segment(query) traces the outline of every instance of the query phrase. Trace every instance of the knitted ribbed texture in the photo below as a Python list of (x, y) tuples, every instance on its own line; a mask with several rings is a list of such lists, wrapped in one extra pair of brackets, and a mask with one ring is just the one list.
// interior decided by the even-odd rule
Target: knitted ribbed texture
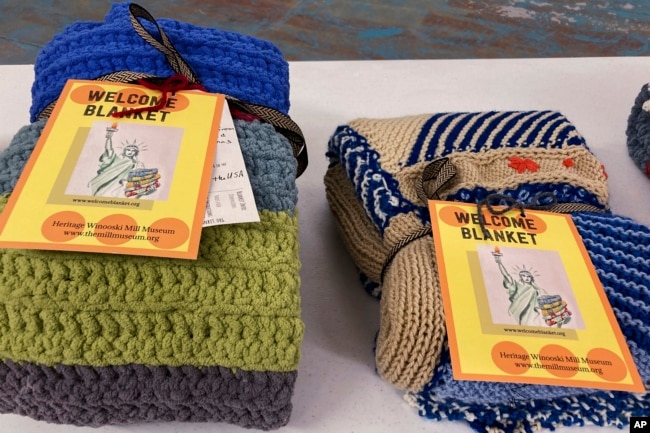
[[(436, 395), (477, 402), (509, 402), (513, 399), (543, 396), (552, 397), (596, 391), (565, 387), (513, 385), (493, 382), (454, 381), (448, 356), (440, 363), (426, 351), (438, 345), (431, 342), (445, 337), (444, 318), (439, 291), (428, 290), (427, 287), (439, 287), (437, 268), (431, 265), (435, 260), (432, 241), (428, 236), (413, 242), (402, 249), (386, 271), (380, 306), (380, 330), (377, 341), (377, 371), (388, 381), (401, 388), (408, 389), (417, 377), (414, 366), (426, 373), (428, 382), (424, 389), (435, 389)], [(325, 180), (327, 196), (346, 244), (353, 242), (358, 243), (350, 252), (361, 272), (371, 278), (375, 275), (380, 276), (372, 269), (382, 268), (388, 255), (388, 251), (372, 248), (382, 240), (376, 228), (360, 231), (361, 221), (369, 221), (340, 165), (335, 165), (326, 172)], [(405, 284), (403, 278), (414, 280), (412, 284)], [(390, 275), (399, 275), (395, 281), (390, 281)], [(342, 214), (339, 210), (344, 208), (346, 213)], [(417, 275), (411, 274), (416, 269)]]
[[(524, 160), (534, 156), (541, 156), (536, 172), (514, 168), (490, 178), (490, 187), (527, 202), (536, 192), (552, 190), (560, 202), (586, 202), (606, 208), (605, 174), (590, 153), (584, 154), (587, 145), (572, 124), (560, 113), (550, 111), (527, 112), (448, 113), (391, 119), (358, 119), (338, 128), (330, 141), (328, 154), (334, 164), (340, 164), (355, 192), (355, 196), (364, 209), (365, 215), (378, 230), (385, 248), (390, 250), (402, 239), (429, 222), (428, 212), (417, 196), (415, 180), (420, 176), (426, 161), (462, 153), (475, 155), (466, 157), (466, 161), (475, 163), (490, 150), (523, 151)], [(377, 346), (377, 368), (384, 378), (398, 387), (412, 391), (420, 391), (432, 376), (432, 363), (436, 363), (441, 353), (444, 331), (437, 275), (418, 271), (415, 265), (398, 274), (393, 265), (386, 273), (382, 288), (383, 292), (391, 291), (396, 296), (382, 296), (382, 311), (409, 311), (409, 331), (391, 321), (392, 314), (382, 315)], [(490, 192), (482, 184), (480, 188), (457, 188), (448, 199), (472, 202), (472, 194)], [(394, 260), (409, 263), (422, 255), (406, 254), (419, 245), (426, 251), (431, 251), (425, 240), (421, 239), (399, 252)], [(430, 336), (424, 337), (431, 346), (413, 345), (413, 341), (423, 327), (423, 323), (435, 323)], [(580, 157), (588, 163), (586, 168), (581, 168), (585, 177), (583, 186), (571, 184), (577, 179), (574, 157)], [(557, 165), (557, 157), (542, 156), (545, 149), (555, 149), (562, 161), (571, 160), (574, 164)], [(598, 186), (596, 195), (585, 188), (594, 179)], [(502, 156), (505, 165), (510, 164), (508, 152)], [(385, 354), (399, 353), (399, 361)], [(424, 297), (414, 293), (429, 293)], [(406, 298), (411, 300), (405, 308)], [(367, 276), (369, 271), (361, 270)]]
[[(630, 416), (644, 416), (650, 412), (650, 393), (599, 392), (591, 394), (579, 394), (549, 400), (535, 399), (529, 401), (523, 398), (531, 386), (518, 385), (511, 399), (507, 404), (489, 404), (467, 403), (471, 396), (466, 395), (463, 400), (444, 398), (451, 385), (467, 385), (471, 383), (461, 382), (454, 384), (450, 381), (451, 371), (447, 358), (438, 368), (437, 374), (441, 380), (430, 382), (421, 393), (408, 394), (408, 400), (418, 408), (422, 416), (433, 419), (465, 420), (477, 431), (486, 433), (490, 429), (500, 429), (505, 432), (528, 432), (536, 428), (553, 428), (564, 425), (613, 425), (621, 428), (629, 423)], [(629, 219), (609, 214), (575, 213), (572, 217), (585, 244), (639, 371), (648, 389), (650, 380), (650, 229)], [(463, 393), (477, 392), (477, 386), (467, 386)]]
[[(444, 320), (440, 291), (413, 290), (420, 286), (431, 286), (438, 283), (437, 269), (422, 261), (429, 260), (432, 254), (432, 244), (429, 239), (423, 238), (408, 245), (395, 259), (396, 263), (389, 268), (385, 276), (381, 300), (380, 329), (377, 339), (376, 362), (378, 373), (388, 381), (403, 389), (419, 389), (420, 383), (425, 383), (430, 379), (445, 335)], [(345, 244), (352, 246), (349, 250), (359, 270), (372, 280), (379, 281), (384, 262), (389, 253), (378, 232), (364, 213), (355, 195), (353, 186), (346, 178), (341, 166), (337, 164), (328, 170), (325, 177), (327, 199), (338, 223)], [(404, 270), (412, 267), (419, 271), (417, 275), (404, 275)], [(416, 284), (409, 284), (404, 278), (417, 279)], [(410, 261), (410, 265), (404, 264), (404, 260)]]
[(650, 101), (650, 84), (645, 84), (636, 98), (632, 107), (628, 120), (626, 132), (628, 153), (638, 167), (650, 178)]
[[(414, 220), (426, 225), (426, 209), (415, 192), (415, 181), (427, 162), (444, 155), (462, 172), (440, 191), (442, 199), (476, 201), (493, 192), (505, 193), (525, 202), (538, 192), (553, 191), (560, 202), (587, 203), (602, 209), (607, 207), (606, 175), (575, 129), (561, 114), (552, 112), (524, 113), (453, 113), (378, 120), (360, 119), (338, 128), (330, 142), (329, 155), (331, 163), (325, 178), (328, 198), (346, 244), (355, 243), (394, 245), (396, 236), (413, 229)], [(444, 325), (431, 321), (442, 313), (439, 301), (439, 284), (428, 276), (435, 271), (433, 248), (429, 237), (412, 242), (399, 251), (385, 272), (381, 286), (380, 329), (377, 344), (377, 368), (384, 378), (400, 387), (415, 390), (407, 395), (425, 417), (467, 420), (478, 432), (500, 427), (506, 431), (530, 431), (535, 427), (589, 423), (618, 425), (628, 423), (628, 413), (641, 413), (648, 408), (648, 396), (621, 398), (625, 393), (606, 393), (576, 388), (453, 380), (449, 359), (444, 343)], [(648, 228), (608, 213), (594, 214), (580, 213), (573, 216), (603, 283), (646, 386), (650, 381), (650, 316), (650, 267), (648, 249), (633, 246), (650, 244)], [(357, 246), (350, 251), (368, 286), (376, 287), (379, 282), (377, 271), (386, 259), (385, 250)], [(369, 223), (374, 227), (363, 234), (350, 231)], [(406, 333), (393, 332), (393, 328), (414, 330)], [(574, 412), (587, 417), (583, 420), (572, 416)], [(349, 217), (368, 222), (348, 222)], [(430, 356), (431, 350), (438, 354), (439, 360)], [(428, 242), (429, 248), (417, 246), (422, 242)], [(400, 355), (396, 357), (383, 357), (385, 353)], [(414, 367), (422, 372), (421, 376), (413, 373)], [(417, 377), (426, 377), (428, 381), (418, 382)], [(382, 341), (381, 334), (393, 336)], [(603, 412), (602, 417), (588, 415)], [(418, 249), (416, 258), (411, 248)], [(390, 279), (393, 272), (400, 277)]]
[(629, 424), (631, 416), (647, 416), (650, 410), (650, 400), (647, 394), (639, 395), (621, 392), (598, 392), (590, 395), (569, 396), (550, 400), (514, 401), (510, 404), (502, 404), (482, 405), (447, 399), (436, 398), (433, 394), (423, 397), (419, 395), (407, 395), (406, 399), (417, 408), (420, 415), (426, 418), (436, 420), (463, 421), (468, 423), (471, 428), (477, 432), (486, 433), (500, 432), (505, 433), (529, 433), (543, 429), (555, 430), (559, 427), (594, 425), (599, 426), (613, 426), (622, 429)]
[[(20, 413), (48, 421), (88, 425), (166, 420), (195, 421), (224, 421), (262, 429), (278, 428), (288, 422), (303, 330), (300, 315), (296, 171), (296, 164), (289, 142), (268, 124), (235, 120), (235, 125), (262, 222), (203, 228), (198, 261), (34, 250), (0, 250), (0, 377), (5, 385), (0, 392), (0, 411)], [(39, 122), (22, 128), (0, 158), (0, 191), (3, 203), (11, 191), (45, 123)]]
[(361, 271), (366, 274), (374, 281), (380, 281), (384, 258), (388, 256), (389, 250), (383, 243), (378, 233), (374, 236), (367, 234), (377, 231), (372, 223), (364, 214), (358, 203), (352, 186), (345, 176), (341, 166), (337, 164), (326, 171), (325, 182), (327, 199), (331, 210), (336, 216), (336, 222), (341, 226), (341, 231), (344, 235), (343, 240), (348, 250)]
[[(141, 72), (167, 78), (174, 73), (164, 55), (146, 42), (134, 31), (129, 18), (129, 3), (115, 3), (102, 22), (78, 22), (71, 25), (45, 45), (35, 62), (35, 73), (38, 78), (33, 84), (32, 91), (31, 122), (35, 121), (39, 113), (58, 97), (68, 79), (94, 79), (103, 75), (119, 71)], [(289, 108), (289, 94), (288, 65), (278, 48), (270, 42), (243, 35), (166, 19), (158, 19), (158, 23), (174, 46), (195, 72), (205, 88), (212, 92), (228, 94), (244, 101), (272, 107), (286, 114)], [(155, 35), (158, 31), (148, 21), (140, 20), (145, 28)]]

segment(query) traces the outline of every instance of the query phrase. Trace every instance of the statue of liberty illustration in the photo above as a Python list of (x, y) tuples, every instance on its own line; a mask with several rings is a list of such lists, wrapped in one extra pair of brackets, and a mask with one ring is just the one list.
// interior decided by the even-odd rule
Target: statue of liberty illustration
[(515, 270), (519, 278), (514, 278), (505, 267), (502, 262), (503, 253), (496, 246), (492, 254), (503, 277), (503, 285), (507, 292), (510, 303), (508, 310), (509, 314), (516, 320), (519, 325), (536, 325), (541, 315), (546, 325), (559, 328), (571, 320), (571, 314), (566, 303), (560, 295), (550, 295), (536, 283), (532, 268), (521, 267)]
[(88, 182), (93, 196), (121, 197), (138, 198), (155, 192), (160, 186), (160, 175), (157, 168), (146, 168), (143, 162), (139, 160), (140, 151), (146, 150), (144, 143), (138, 143), (136, 139), (132, 142), (127, 141), (119, 154), (114, 150), (112, 136), (118, 131), (117, 123), (113, 123), (106, 131), (104, 150), (99, 158), (99, 166), (96, 176)]

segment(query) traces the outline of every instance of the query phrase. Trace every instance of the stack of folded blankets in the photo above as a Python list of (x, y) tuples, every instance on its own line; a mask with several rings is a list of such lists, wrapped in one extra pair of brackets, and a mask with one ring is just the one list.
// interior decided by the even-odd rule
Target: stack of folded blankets
[[(235, 125), (260, 216), (261, 222), (203, 228), (198, 259), (190, 260), (70, 252), (0, 249), (0, 412), (19, 414), (50, 422), (90, 426), (157, 421), (214, 421), (267, 430), (285, 425), (289, 420), (303, 334), (300, 312), (297, 200), (296, 178), (298, 167), (292, 144), (270, 124), (249, 113), (236, 112)], [(23, 126), (0, 157), (0, 209), (4, 206), (46, 123), (41, 113), (56, 100), (68, 78), (91, 80), (120, 71), (166, 78), (180, 72), (167, 57), (134, 31), (133, 16), (158, 40), (167, 38), (207, 90), (276, 111), (281, 118), (289, 109), (288, 65), (275, 45), (254, 38), (165, 19), (152, 22), (138, 5), (114, 4), (104, 22), (79, 22), (67, 28), (44, 47), (36, 62), (30, 125)]]
[(570, 322), (572, 313), (567, 306), (567, 302), (563, 300), (560, 295), (545, 295), (539, 297), (537, 301), (539, 310), (547, 326), (559, 327)]
[[(565, 116), (555, 111), (498, 112), (442, 113), (386, 119), (357, 119), (337, 128), (328, 145), (329, 166), (325, 178), (328, 202), (339, 226), (343, 240), (361, 274), (366, 290), (380, 299), (380, 328), (375, 342), (376, 367), (382, 378), (406, 392), (406, 399), (419, 409), (421, 416), (434, 419), (463, 420), (478, 432), (528, 432), (546, 428), (588, 424), (624, 426), (630, 417), (650, 414), (650, 396), (646, 393), (611, 392), (585, 388), (453, 380), (448, 349), (440, 285), (431, 236), (426, 234), (431, 223), (423, 194), (443, 200), (478, 203), (492, 194), (503, 194), (525, 205), (540, 193), (554, 195), (559, 205), (577, 209), (570, 214), (585, 244), (647, 390), (650, 383), (650, 228), (624, 217), (609, 211), (605, 169), (590, 151), (581, 135)], [(451, 164), (456, 174), (441, 171), (436, 177), (425, 171), (442, 161)]]
[(157, 190), (160, 186), (160, 178), (161, 176), (157, 168), (150, 168), (148, 169), (140, 169), (132, 170), (127, 174), (127, 178), (124, 187), (124, 195), (127, 197), (133, 197), (138, 198), (145, 195), (151, 194)]

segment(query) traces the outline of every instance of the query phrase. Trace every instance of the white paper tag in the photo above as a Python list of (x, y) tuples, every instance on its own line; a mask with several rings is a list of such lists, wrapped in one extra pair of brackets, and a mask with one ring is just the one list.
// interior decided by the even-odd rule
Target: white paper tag
[(223, 110), (216, 153), (207, 201), (203, 227), (248, 222), (259, 222), (260, 218), (256, 206), (252, 189), (235, 129), (228, 105), (226, 100), (223, 106)]

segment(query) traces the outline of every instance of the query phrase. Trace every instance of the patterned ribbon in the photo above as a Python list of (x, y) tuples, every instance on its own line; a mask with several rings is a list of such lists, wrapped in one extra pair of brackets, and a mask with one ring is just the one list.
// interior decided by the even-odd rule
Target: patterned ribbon
[(443, 157), (437, 159), (426, 165), (415, 186), (418, 197), (425, 205), (429, 199), (440, 199), (439, 192), (456, 176), (457, 172), (455, 168), (448, 158)]
[[(191, 67), (176, 49), (155, 19), (148, 11), (141, 6), (136, 4), (130, 4), (129, 7), (131, 23), (135, 31), (142, 39), (161, 52), (166, 56), (168, 62), (173, 70), (178, 74), (185, 76), (190, 83), (198, 83), (199, 79)], [(150, 33), (146, 30), (138, 18), (144, 19), (154, 24), (160, 36), (161, 41), (159, 41)]]
[[(153, 16), (143, 7), (136, 4), (130, 4), (129, 8), (131, 23), (136, 33), (149, 44), (164, 54), (171, 68), (179, 75), (183, 76), (190, 85), (201, 86), (198, 77), (191, 67), (173, 45), (163, 30), (158, 24)], [(292, 146), (293, 154), (297, 161), (297, 178), (304, 172), (308, 164), (308, 157), (306, 143), (301, 129), (290, 117), (279, 111), (262, 105), (249, 103), (230, 96), (225, 96), (229, 103), (240, 110), (254, 115), (273, 126), (277, 132), (286, 137)], [(145, 80), (161, 89), (165, 82), (176, 77), (162, 78), (150, 74), (128, 71), (118, 71), (95, 78), (96, 81), (115, 82), (134, 84), (141, 84), (139, 80)], [(144, 19), (154, 24), (160, 36), (160, 40), (146, 30), (139, 19)], [(57, 101), (55, 100), (42, 110), (38, 117), (39, 121), (50, 116)]]

